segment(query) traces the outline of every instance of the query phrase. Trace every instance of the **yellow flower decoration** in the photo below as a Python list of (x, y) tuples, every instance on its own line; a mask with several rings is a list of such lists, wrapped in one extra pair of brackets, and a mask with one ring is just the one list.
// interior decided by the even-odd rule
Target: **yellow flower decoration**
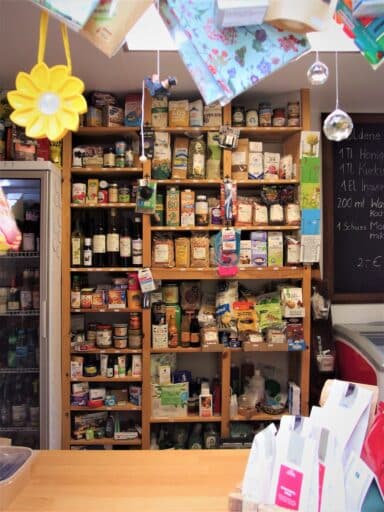
[(14, 109), (9, 118), (16, 124), (26, 128), (26, 136), (33, 138), (39, 138), (48, 137), (52, 142), (62, 139), (68, 130), (77, 131), (79, 124), (79, 115), (87, 111), (87, 103), (82, 94), (84, 90), (84, 83), (78, 78), (71, 75), (72, 68), (67, 30), (65, 25), (61, 24), (61, 30), (67, 62), (67, 65), (57, 65), (50, 68), (43, 62), (46, 42), (48, 22), (48, 13), (44, 11), (41, 13), (39, 46), (38, 55), (38, 63), (32, 68), (31, 73), (19, 72), (16, 78), (16, 90), (9, 92), (7, 96), (10, 104)]
[(11, 106), (15, 109), (9, 118), (15, 123), (26, 128), (26, 136), (33, 138), (47, 137), (52, 141), (59, 140), (64, 137), (68, 130), (75, 131), (79, 128), (79, 115), (87, 111), (86, 101), (82, 95), (84, 88), (83, 82), (78, 78), (70, 75), (68, 67), (64, 65), (57, 65), (50, 68), (43, 62), (35, 65), (29, 74), (22, 72), (18, 73), (16, 80), (16, 90), (8, 93), (8, 100)]

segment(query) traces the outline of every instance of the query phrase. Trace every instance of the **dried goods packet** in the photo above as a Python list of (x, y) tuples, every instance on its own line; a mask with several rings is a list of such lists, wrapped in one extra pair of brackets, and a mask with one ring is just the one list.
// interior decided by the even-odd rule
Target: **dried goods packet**
[(152, 267), (160, 267), (167, 268), (175, 266), (174, 253), (174, 244), (173, 239), (169, 236), (161, 234), (155, 234), (153, 238), (152, 245)]
[(206, 234), (193, 234), (191, 238), (191, 268), (209, 268), (209, 236)]

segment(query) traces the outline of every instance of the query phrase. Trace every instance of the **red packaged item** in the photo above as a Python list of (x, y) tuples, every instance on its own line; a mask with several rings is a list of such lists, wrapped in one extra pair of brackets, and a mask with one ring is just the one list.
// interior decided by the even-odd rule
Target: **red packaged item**
[(384, 428), (384, 402), (380, 401), (378, 405), (377, 412), (372, 424), (369, 429), (364, 442), (361, 454), (361, 457), (375, 474), (381, 493), (384, 493), (384, 452), (383, 448)]

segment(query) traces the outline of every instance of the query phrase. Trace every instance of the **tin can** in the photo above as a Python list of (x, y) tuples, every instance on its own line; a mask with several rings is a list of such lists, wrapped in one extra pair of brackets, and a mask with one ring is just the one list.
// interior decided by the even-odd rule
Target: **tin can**
[(168, 283), (163, 285), (162, 290), (162, 297), (165, 304), (178, 304), (179, 300), (179, 291), (177, 283)]
[(76, 182), (78, 183), (72, 183), (72, 203), (77, 204), (85, 204), (87, 188), (85, 183)]
[(118, 156), (123, 156), (125, 162), (125, 152), (127, 147), (127, 143), (124, 141), (119, 141), (115, 142), (115, 155)]
[(140, 330), (129, 330), (128, 333), (128, 347), (132, 349), (141, 349), (142, 347), (142, 334)]
[(141, 317), (139, 313), (130, 313), (129, 316), (129, 329), (132, 330), (140, 330), (141, 328)]
[(109, 324), (98, 324), (97, 326), (96, 339), (96, 345), (100, 348), (110, 348), (112, 345), (112, 326)]
[(246, 126), (253, 127), (257, 127), (258, 125), (258, 113), (256, 109), (248, 109), (246, 113)]
[(86, 334), (86, 338), (87, 342), (95, 343), (96, 341), (97, 325), (94, 323), (89, 323), (87, 329)]

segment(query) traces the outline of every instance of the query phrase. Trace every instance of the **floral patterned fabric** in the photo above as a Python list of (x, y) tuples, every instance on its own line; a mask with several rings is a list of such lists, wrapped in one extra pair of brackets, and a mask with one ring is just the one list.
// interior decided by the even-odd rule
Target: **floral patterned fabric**
[(243, 27), (232, 27), (220, 29), (215, 25), (215, 0), (160, 0), (160, 12), (178, 48), (184, 62), (207, 104), (217, 100), (222, 104), (226, 104), (238, 95), (278, 69), (307, 52), (311, 48), (305, 36), (277, 30), (270, 25), (265, 24)]

